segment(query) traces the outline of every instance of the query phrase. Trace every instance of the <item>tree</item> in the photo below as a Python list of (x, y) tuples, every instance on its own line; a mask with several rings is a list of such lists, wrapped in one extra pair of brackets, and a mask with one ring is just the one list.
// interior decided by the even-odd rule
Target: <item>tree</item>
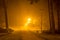
[(60, 34), (60, 11), (59, 13), (60, 9), (60, 0), (56, 0), (57, 11), (58, 21), (58, 31)]
[(55, 24), (54, 19), (53, 8), (53, 0), (48, 0), (48, 4), (49, 14), (50, 26), (50, 31), (51, 33), (55, 33)]
[(3, 0), (3, 5), (5, 16), (6, 28), (8, 31), (8, 23), (7, 12), (6, 0)]

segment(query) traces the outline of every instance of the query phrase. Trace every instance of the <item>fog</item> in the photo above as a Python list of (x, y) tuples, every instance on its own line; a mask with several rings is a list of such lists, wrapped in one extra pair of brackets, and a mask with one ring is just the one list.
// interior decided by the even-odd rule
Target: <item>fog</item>
[[(39, 29), (41, 26), (41, 22), (42, 24), (43, 29), (49, 29), (50, 25), (49, 23), (49, 19), (48, 6), (48, 0), (41, 0), (37, 2), (39, 3), (35, 3), (35, 2), (32, 4), (30, 4), (30, 1), (24, 0), (8, 0), (6, 4), (7, 5), (7, 9), (8, 23), (9, 27), (13, 27), (14, 29), (14, 27), (18, 28), (22, 26), (26, 23), (27, 19), (28, 18), (32, 18), (33, 22), (35, 19), (36, 21), (35, 25), (38, 25)], [(1, 9), (3, 10), (2, 6)], [(3, 12), (2, 10), (1, 13), (3, 13)], [(4, 15), (5, 14), (3, 14), (3, 15)]]

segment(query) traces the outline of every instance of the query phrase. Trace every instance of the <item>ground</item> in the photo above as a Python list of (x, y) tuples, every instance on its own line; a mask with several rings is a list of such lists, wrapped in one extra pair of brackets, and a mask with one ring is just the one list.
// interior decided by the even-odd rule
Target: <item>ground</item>
[(33, 32), (31, 32), (37, 36), (37, 37), (42, 38), (46, 40), (60, 40), (60, 34), (53, 34), (43, 33)]
[(0, 37), (0, 40), (46, 40), (42, 38), (39, 38), (34, 34), (32, 32), (26, 31), (16, 31), (10, 34), (6, 34), (6, 35)]

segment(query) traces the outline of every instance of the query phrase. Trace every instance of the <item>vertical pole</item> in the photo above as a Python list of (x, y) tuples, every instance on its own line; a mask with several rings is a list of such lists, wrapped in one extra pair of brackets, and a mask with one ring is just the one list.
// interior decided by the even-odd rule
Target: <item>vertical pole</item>
[(53, 8), (53, 0), (48, 0), (48, 6), (49, 14), (50, 26), (50, 31), (51, 33), (55, 33), (55, 24), (54, 19)]
[(7, 9), (6, 2), (7, 1), (3, 0), (3, 5), (5, 14), (5, 18), (6, 26), (7, 32), (8, 30), (8, 22), (7, 13)]

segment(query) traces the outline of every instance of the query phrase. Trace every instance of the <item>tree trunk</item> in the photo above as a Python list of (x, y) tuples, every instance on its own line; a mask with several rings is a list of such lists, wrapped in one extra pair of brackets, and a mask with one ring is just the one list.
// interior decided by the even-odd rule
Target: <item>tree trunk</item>
[(5, 16), (6, 28), (8, 31), (8, 22), (7, 13), (7, 9), (6, 2), (7, 1), (3, 0), (3, 4)]
[(50, 26), (50, 31), (51, 33), (55, 33), (55, 24), (54, 19), (53, 8), (53, 0), (48, 0), (48, 4), (49, 14)]
[(58, 20), (58, 31), (60, 34), (60, 11), (59, 13), (60, 9), (60, 1), (58, 0), (56, 0), (57, 5), (56, 3), (57, 8), (57, 12)]

